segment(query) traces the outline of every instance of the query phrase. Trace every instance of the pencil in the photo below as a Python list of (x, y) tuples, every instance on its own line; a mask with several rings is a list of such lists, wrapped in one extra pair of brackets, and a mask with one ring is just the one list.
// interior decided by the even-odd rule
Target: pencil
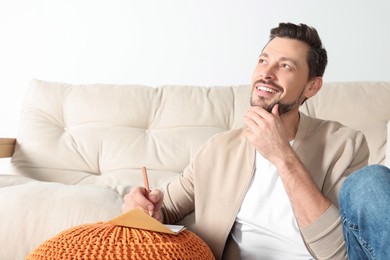
[[(148, 178), (147, 173), (146, 167), (142, 167), (142, 171), (144, 182), (144, 188), (146, 189), (147, 193), (147, 197), (149, 197), (150, 190)], [(149, 211), (148, 213), (152, 218), (153, 212), (153, 211)]]
[(149, 183), (147, 173), (146, 167), (142, 167), (142, 171), (144, 182), (144, 187), (149, 195), (150, 192), (150, 190)]

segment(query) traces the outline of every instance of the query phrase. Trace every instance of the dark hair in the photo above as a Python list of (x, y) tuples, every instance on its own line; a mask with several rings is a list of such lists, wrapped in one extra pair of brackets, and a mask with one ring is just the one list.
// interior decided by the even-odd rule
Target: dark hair
[(290, 23), (280, 23), (279, 26), (270, 30), (270, 41), (276, 37), (284, 38), (288, 38), (302, 41), (309, 45), (309, 50), (307, 56), (307, 61), (309, 69), (309, 79), (313, 79), (313, 78), (318, 76), (323, 77), (327, 63), (327, 53), (315, 28), (309, 26), (304, 24), (300, 24), (298, 25)]

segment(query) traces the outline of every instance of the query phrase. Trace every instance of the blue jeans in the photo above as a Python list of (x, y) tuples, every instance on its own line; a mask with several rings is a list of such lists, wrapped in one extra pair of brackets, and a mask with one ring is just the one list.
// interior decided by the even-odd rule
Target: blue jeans
[(343, 229), (344, 241), (345, 239), (349, 259), (353, 260), (368, 259), (390, 259), (390, 169), (380, 165), (371, 165), (358, 170), (347, 178), (340, 189), (339, 200), (340, 213)]

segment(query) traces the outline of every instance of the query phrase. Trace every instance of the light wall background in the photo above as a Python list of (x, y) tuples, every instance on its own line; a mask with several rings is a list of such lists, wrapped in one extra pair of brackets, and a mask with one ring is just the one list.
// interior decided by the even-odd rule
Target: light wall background
[(277, 0), (64, 0), (0, 0), (0, 137), (16, 137), (21, 106), (31, 78), (80, 84), (87, 83), (120, 83), (154, 85), (174, 84), (189, 85), (223, 85), (248, 84), (259, 53), (268, 38), (269, 30), (280, 22), (306, 23), (317, 28), (328, 51), (329, 63), (324, 81), (390, 80), (390, 30), (390, 0), (329, 0), (325, 1), (305, 0)]

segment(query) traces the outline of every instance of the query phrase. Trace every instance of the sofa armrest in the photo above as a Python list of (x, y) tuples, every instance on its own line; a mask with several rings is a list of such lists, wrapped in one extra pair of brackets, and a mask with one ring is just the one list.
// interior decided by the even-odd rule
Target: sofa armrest
[(16, 142), (16, 138), (0, 138), (0, 158), (3, 158), (12, 157), (12, 154), (13, 155)]

